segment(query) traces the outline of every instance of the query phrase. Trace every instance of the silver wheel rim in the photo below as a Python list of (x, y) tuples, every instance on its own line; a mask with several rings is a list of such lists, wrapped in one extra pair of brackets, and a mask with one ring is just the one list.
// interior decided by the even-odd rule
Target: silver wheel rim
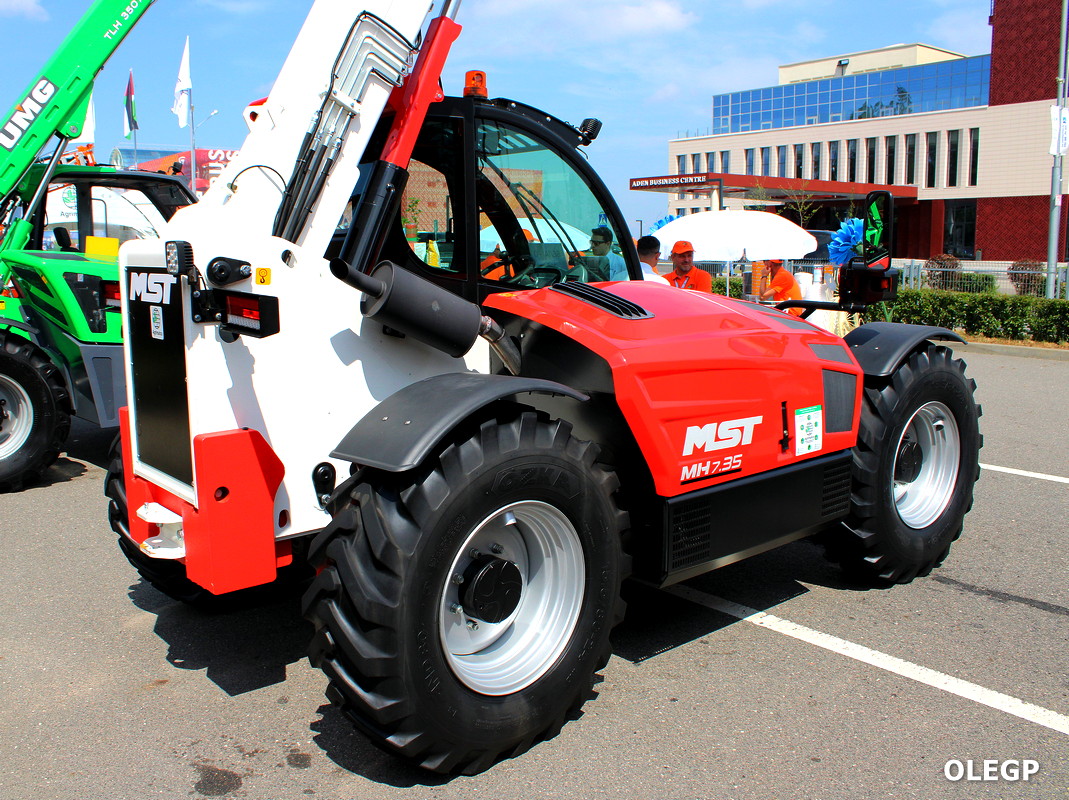
[[(910, 419), (897, 443), (892, 483), (892, 491), (897, 512), (904, 523), (914, 529), (924, 528), (936, 521), (946, 509), (952, 498), (960, 467), (960, 437), (957, 423), (949, 408), (941, 402), (929, 402), (919, 408)], [(902, 460), (910, 447), (915, 450), (914, 458), (919, 457), (919, 468), (913, 467), (907, 479), (902, 477)]]
[[(578, 621), (586, 578), (582, 545), (572, 523), (559, 509), (541, 501), (521, 501), (501, 508), (478, 524), (463, 544), (448, 573), (440, 604), (439, 621), (440, 641), (448, 664), (459, 680), (469, 688), (484, 695), (499, 696), (515, 693), (534, 683), (549, 670), (567, 646)], [(461, 608), (461, 588), (452, 578), (463, 574), (477, 554), (491, 554), (515, 563), (523, 581), (519, 603), (509, 617), (496, 624), (469, 617)]]
[(19, 451), (28, 439), (33, 428), (34, 416), (31, 400), (21, 385), (4, 375), (0, 375), (0, 459), (7, 459)]

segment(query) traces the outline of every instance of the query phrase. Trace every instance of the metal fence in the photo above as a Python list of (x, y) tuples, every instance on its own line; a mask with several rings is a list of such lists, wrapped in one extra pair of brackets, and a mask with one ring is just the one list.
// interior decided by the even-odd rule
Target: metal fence
[[(922, 288), (975, 293), (994, 293), (1012, 295), (1046, 296), (1047, 270), (1046, 265), (1036, 262), (1033, 266), (1026, 263), (1005, 261), (962, 261), (958, 270), (925, 265), (927, 261), (896, 259), (893, 264), (901, 271), (901, 284), (903, 288), (918, 289)], [(1055, 270), (1055, 297), (1064, 299), (1066, 295), (1067, 279), (1067, 263), (1059, 263)]]
[[(1038, 262), (1032, 269), (1020, 262), (1002, 261), (961, 261), (958, 269), (926, 267), (927, 261), (911, 259), (893, 259), (893, 266), (901, 270), (900, 288), (927, 289), (973, 293), (990, 293), (1046, 297), (1047, 265)], [(695, 262), (698, 267), (714, 276), (742, 277), (745, 267), (735, 262)], [(1055, 273), (1055, 297), (1066, 299), (1069, 286), (1069, 264), (1058, 263)], [(821, 261), (791, 260), (787, 262), (792, 272), (819, 273), (826, 265)], [(664, 275), (673, 270), (671, 262), (663, 261), (657, 269)]]

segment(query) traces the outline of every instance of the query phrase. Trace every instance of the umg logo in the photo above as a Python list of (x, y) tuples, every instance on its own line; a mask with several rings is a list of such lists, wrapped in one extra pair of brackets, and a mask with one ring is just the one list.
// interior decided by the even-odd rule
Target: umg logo
[(170, 304), (171, 290), (177, 280), (176, 276), (165, 274), (131, 272), (130, 277), (130, 300), (138, 300), (151, 304)]
[(13, 150), (34, 121), (40, 114), (44, 106), (55, 94), (56, 88), (52, 82), (45, 78), (41, 78), (29, 93), (0, 128), (0, 146), (9, 151)]

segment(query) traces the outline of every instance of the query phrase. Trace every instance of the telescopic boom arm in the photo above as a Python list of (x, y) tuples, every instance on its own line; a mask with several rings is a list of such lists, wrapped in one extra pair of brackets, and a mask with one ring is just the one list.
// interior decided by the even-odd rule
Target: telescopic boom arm
[[(13, 107), (0, 120), (0, 207), (6, 205), (10, 195), (23, 179), (52, 136), (60, 137), (56, 148), (64, 148), (67, 142), (81, 134), (95, 77), (154, 0), (96, 0), (57, 49), (43, 69), (17, 98)], [(41, 183), (47, 183), (52, 173), (46, 170)], [(58, 164), (58, 155), (51, 160)]]

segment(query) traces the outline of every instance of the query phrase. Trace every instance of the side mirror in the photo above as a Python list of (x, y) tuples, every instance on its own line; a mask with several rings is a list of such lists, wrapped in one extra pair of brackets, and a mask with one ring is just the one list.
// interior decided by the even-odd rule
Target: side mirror
[(893, 239), (893, 198), (889, 191), (881, 190), (868, 193), (866, 198), (861, 257), (855, 257), (841, 267), (839, 275), (839, 295), (841, 304), (865, 306), (880, 302), (893, 300), (897, 294), (900, 273), (891, 267), (891, 250)]
[(862, 254), (865, 268), (889, 269), (891, 265), (891, 252), (894, 230), (893, 198), (889, 191), (882, 190), (871, 192), (866, 196)]

